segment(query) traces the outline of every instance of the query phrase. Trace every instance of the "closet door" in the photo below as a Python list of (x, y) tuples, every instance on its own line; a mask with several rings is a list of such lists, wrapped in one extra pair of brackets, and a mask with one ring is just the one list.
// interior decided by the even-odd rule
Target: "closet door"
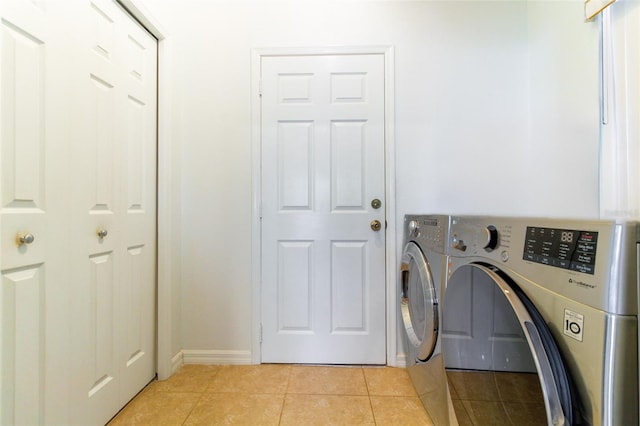
[(120, 137), (123, 143), (121, 156), (124, 168), (121, 172), (124, 183), (122, 194), (122, 210), (118, 212), (118, 220), (122, 225), (122, 235), (120, 239), (120, 247), (122, 251), (122, 267), (120, 273), (120, 348), (119, 363), (123, 380), (120, 395), (120, 407), (132, 398), (155, 376), (156, 308), (156, 219), (157, 109), (157, 41), (130, 19), (125, 19), (120, 39), (125, 56), (123, 90), (120, 94), (120, 103), (123, 116), (118, 126), (123, 133)]
[(0, 10), (0, 275), (0, 425), (22, 424), (67, 423), (69, 366), (66, 361), (68, 354), (67, 254), (65, 248), (69, 240), (68, 213), (68, 175), (66, 170), (68, 134), (68, 105), (65, 81), (69, 52), (67, 48), (67, 33), (55, 23), (65, 11), (66, 4), (54, 6), (50, 1), (2, 0)]
[(71, 185), (74, 209), (72, 215), (74, 242), (71, 246), (71, 343), (74, 371), (72, 406), (72, 422), (78, 424), (104, 424), (154, 376), (155, 306), (155, 219), (156, 109), (155, 98), (156, 76), (156, 43), (112, 1), (82, 1), (77, 16), (83, 38), (78, 50), (72, 97), (71, 170), (75, 178)]

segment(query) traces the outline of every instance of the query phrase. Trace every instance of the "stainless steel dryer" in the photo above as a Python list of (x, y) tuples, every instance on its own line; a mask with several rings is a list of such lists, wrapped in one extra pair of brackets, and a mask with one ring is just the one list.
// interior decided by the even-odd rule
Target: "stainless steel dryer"
[(490, 217), (452, 217), (450, 217), (448, 278), (443, 310), (443, 353), (447, 369), (513, 372), (518, 371), (538, 373), (544, 412), (548, 424), (637, 425), (639, 420), (638, 405), (638, 227), (637, 223)]
[(447, 382), (441, 350), (441, 325), (442, 317), (440, 307), (440, 300), (446, 284), (447, 258), (446, 254), (449, 217), (440, 215), (406, 215), (404, 225), (404, 247), (400, 269), (400, 308), (404, 329), (404, 335), (407, 346), (407, 368), (415, 388), (431, 419), (438, 425), (456, 424), (454, 415), (450, 417), (451, 405), (447, 388)]

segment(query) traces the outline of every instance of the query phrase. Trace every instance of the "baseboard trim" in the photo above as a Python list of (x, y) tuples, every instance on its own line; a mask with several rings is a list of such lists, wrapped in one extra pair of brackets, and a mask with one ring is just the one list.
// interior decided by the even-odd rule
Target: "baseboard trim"
[(171, 360), (171, 375), (173, 375), (184, 363), (183, 351), (179, 351)]
[(396, 367), (405, 368), (407, 367), (407, 358), (406, 354), (402, 353), (396, 355)]
[(219, 364), (242, 365), (248, 365), (252, 364), (251, 351), (245, 350), (183, 350), (182, 352), (184, 364)]

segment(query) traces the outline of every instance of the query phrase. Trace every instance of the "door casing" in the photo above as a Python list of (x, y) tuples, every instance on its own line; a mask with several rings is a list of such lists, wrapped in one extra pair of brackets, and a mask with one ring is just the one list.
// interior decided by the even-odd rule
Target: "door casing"
[(394, 77), (393, 73), (394, 51), (392, 46), (358, 46), (354, 47), (267, 48), (252, 49), (251, 56), (251, 145), (252, 177), (252, 306), (252, 331), (251, 362), (258, 365), (261, 361), (261, 222), (261, 106), (260, 98), (261, 58), (268, 56), (302, 56), (325, 55), (384, 54), (384, 68), (385, 99), (384, 103), (385, 147), (385, 186), (386, 210), (385, 214), (387, 222), (386, 231), (386, 257), (385, 261), (386, 271), (386, 305), (387, 364), (393, 367), (403, 363), (397, 359), (396, 288), (396, 252), (395, 181)]

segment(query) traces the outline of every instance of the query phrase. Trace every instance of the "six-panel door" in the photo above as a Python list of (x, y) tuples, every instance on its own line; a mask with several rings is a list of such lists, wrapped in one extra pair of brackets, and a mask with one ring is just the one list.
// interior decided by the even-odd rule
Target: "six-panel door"
[[(383, 54), (363, 55), (263, 56), (261, 65), (262, 101), (262, 260), (262, 362), (270, 362), (386, 364), (385, 313), (384, 93), (384, 65)], [(381, 223), (377, 229), (372, 221)]]

